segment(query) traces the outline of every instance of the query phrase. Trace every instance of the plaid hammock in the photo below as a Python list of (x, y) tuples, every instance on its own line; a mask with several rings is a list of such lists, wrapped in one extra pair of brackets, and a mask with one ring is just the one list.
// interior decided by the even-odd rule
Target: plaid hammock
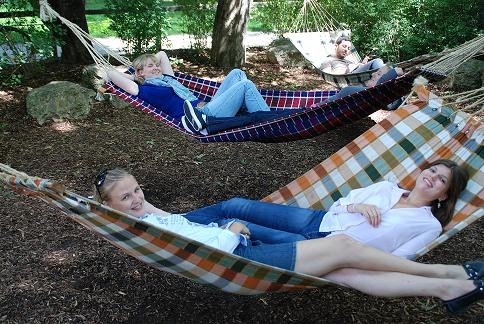
[[(238, 142), (243, 141), (280, 142), (311, 138), (343, 125), (351, 123), (366, 117), (372, 113), (385, 107), (397, 99), (409, 93), (414, 79), (419, 71), (413, 71), (397, 78), (329, 103), (320, 104), (320, 102), (335, 94), (337, 91), (312, 91), (260, 90), (268, 105), (273, 110), (307, 108), (303, 111), (272, 120), (225, 131), (217, 134), (205, 135), (195, 135), (188, 132), (184, 129), (180, 121), (166, 114), (159, 109), (142, 100), (136, 96), (131, 95), (111, 82), (104, 85), (104, 89), (122, 99), (133, 107), (151, 115), (156, 119), (190, 136), (203, 143), (218, 142)], [(200, 99), (209, 102), (221, 83), (180, 73), (175, 73), (176, 79), (188, 88)]]
[[(435, 107), (422, 102), (400, 108), (387, 119), (376, 125), (304, 175), (264, 199), (268, 201), (304, 207), (327, 208), (336, 200), (354, 188), (369, 185), (384, 178), (396, 178), (404, 186), (411, 186), (421, 168), (426, 162), (439, 158), (450, 158), (466, 166), (471, 177), (466, 189), (461, 195), (456, 207), (455, 216), (442, 235), (415, 255), (421, 256), (484, 215), (482, 207), (484, 198), (482, 187), (484, 182), (482, 141), (484, 137), (482, 123), (463, 114), (446, 107)], [(171, 232), (148, 225), (130, 216), (113, 210), (69, 191), (61, 186), (44, 179), (30, 177), (0, 163), (0, 178), (7, 187), (29, 195), (35, 195), (60, 208), (74, 220), (101, 236), (130, 255), (153, 267), (203, 283), (212, 285), (224, 291), (239, 294), (257, 294), (274, 291), (283, 291), (321, 287), (331, 282), (323, 279), (262, 264), (220, 251)]]

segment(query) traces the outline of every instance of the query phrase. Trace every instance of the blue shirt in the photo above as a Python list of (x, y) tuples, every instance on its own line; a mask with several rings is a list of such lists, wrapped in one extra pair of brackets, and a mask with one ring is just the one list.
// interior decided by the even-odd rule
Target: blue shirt
[[(180, 98), (175, 92), (173, 88), (169, 86), (163, 86), (146, 83), (139, 86), (139, 90), (138, 97), (158, 109), (170, 116), (176, 119), (180, 120), (184, 114), (183, 107), (184, 99)], [(196, 99), (197, 100), (191, 101), (193, 106), (196, 106), (200, 100)]]

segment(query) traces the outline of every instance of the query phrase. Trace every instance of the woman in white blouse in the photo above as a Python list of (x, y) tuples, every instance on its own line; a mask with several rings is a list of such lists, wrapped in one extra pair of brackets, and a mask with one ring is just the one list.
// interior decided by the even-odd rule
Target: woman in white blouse
[[(335, 235), (331, 237), (275, 244), (255, 243), (246, 239), (244, 235), (250, 234), (248, 228), (239, 222), (231, 221), (225, 228), (212, 225), (202, 225), (190, 221), (182, 215), (171, 214), (157, 208), (145, 201), (142, 190), (134, 177), (122, 170), (116, 169), (101, 172), (95, 179), (96, 199), (113, 208), (139, 218), (143, 221), (201, 242), (227, 252), (270, 265), (310, 275), (323, 277), (372, 295), (390, 297), (415, 296), (433, 296), (441, 299), (449, 312), (456, 313), (464, 311), (468, 306), (484, 297), (484, 282), (481, 271), (484, 266), (484, 261), (475, 261), (466, 265), (472, 265), (472, 272), (459, 265), (422, 264), (391, 255), (360, 243), (344, 235)], [(419, 202), (432, 196), (439, 200), (449, 199), (448, 187), (452, 173), (437, 169), (422, 172), (415, 187), (422, 187), (421, 195), (416, 197), (410, 193), (397, 202), (400, 208), (419, 208)], [(359, 211), (376, 226), (379, 218), (374, 208), (366, 204), (353, 204), (346, 207), (348, 212)]]

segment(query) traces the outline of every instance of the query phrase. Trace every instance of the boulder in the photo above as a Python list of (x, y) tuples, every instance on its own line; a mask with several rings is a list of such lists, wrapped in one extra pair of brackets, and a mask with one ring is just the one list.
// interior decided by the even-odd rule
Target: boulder
[(451, 89), (457, 91), (463, 91), (477, 89), (482, 87), (484, 79), (484, 61), (476, 59), (471, 59), (461, 65), (457, 70), (446, 79), (446, 81)]
[(289, 39), (285, 38), (280, 38), (275, 40), (269, 45), (268, 52), (268, 59), (273, 62), (285, 67), (312, 67), (311, 63), (307, 61), (297, 48), (295, 47)]
[(97, 91), (105, 82), (106, 81), (104, 81), (107, 77), (106, 73), (104, 69), (94, 64), (83, 67), (81, 83), (82, 85)]
[(65, 119), (69, 120), (82, 119), (87, 116), (93, 104), (97, 92), (68, 81), (53, 81), (48, 84), (30, 91), (26, 99), (27, 111), (38, 123), (42, 125), (48, 120), (60, 120)]

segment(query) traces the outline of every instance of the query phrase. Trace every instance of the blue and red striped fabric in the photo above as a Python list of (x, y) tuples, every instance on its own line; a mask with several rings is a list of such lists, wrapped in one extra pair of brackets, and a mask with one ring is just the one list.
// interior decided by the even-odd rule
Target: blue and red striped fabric
[[(296, 91), (261, 89), (260, 92), (272, 110), (286, 109), (307, 108), (301, 111), (272, 120), (225, 131), (217, 134), (205, 135), (194, 135), (185, 130), (179, 121), (175, 119), (137, 97), (129, 94), (112, 83), (105, 84), (104, 88), (128, 103), (133, 107), (151, 115), (156, 119), (190, 136), (203, 143), (218, 142), (238, 142), (243, 141), (280, 142), (311, 138), (343, 125), (348, 124), (361, 119), (380, 109), (385, 108), (388, 104), (410, 92), (416, 72), (411, 72), (397, 78), (329, 103), (320, 104), (320, 102), (337, 93), (337, 91)], [(176, 73), (175, 77), (198, 97), (202, 100), (209, 101), (220, 85), (219, 82), (200, 78), (182, 73)]]

